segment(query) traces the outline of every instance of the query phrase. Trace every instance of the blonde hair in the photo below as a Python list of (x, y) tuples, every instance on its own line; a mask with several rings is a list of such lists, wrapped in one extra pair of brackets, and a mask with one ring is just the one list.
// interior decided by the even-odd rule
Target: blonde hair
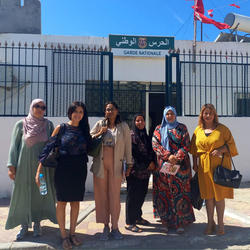
[(215, 108), (213, 104), (204, 104), (201, 109), (199, 117), (198, 125), (199, 125), (203, 130), (205, 126), (205, 122), (203, 118), (203, 114), (205, 110), (205, 109), (209, 109), (214, 115), (214, 118), (213, 123), (216, 125), (218, 125), (219, 121), (218, 123), (218, 116)]

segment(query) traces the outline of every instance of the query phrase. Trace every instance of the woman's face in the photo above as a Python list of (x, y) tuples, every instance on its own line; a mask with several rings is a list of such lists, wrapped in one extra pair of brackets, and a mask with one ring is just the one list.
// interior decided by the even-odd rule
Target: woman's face
[(202, 117), (205, 123), (210, 123), (214, 122), (214, 118), (215, 116), (213, 111), (208, 108), (206, 108), (203, 112)]
[(72, 113), (71, 117), (71, 121), (74, 122), (80, 122), (82, 119), (84, 115), (84, 111), (82, 107), (80, 106), (79, 105), (73, 113)]
[(40, 102), (38, 103), (37, 103), (34, 105), (32, 111), (33, 109), (33, 116), (34, 116), (39, 119), (43, 118), (45, 113), (46, 107), (45, 103), (41, 102)]
[(144, 116), (137, 116), (135, 120), (135, 125), (139, 130), (143, 130), (145, 127), (145, 121), (143, 117)]
[(173, 123), (175, 121), (176, 117), (173, 111), (171, 110), (169, 110), (166, 114), (166, 118), (169, 123)]
[(105, 117), (109, 119), (116, 119), (117, 113), (118, 115), (118, 110), (112, 105), (114, 104), (109, 104), (106, 106), (105, 113)]

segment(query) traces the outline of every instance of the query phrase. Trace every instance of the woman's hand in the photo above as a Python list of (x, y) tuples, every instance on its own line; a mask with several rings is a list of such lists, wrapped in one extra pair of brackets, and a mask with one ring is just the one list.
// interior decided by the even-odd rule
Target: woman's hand
[(177, 156), (173, 155), (171, 155), (168, 157), (168, 161), (172, 164), (174, 165), (177, 164), (178, 160)]
[(11, 180), (15, 180), (16, 172), (16, 167), (12, 166), (9, 166), (8, 169), (8, 175)]
[(125, 176), (128, 177), (129, 176), (132, 169), (133, 164), (132, 166), (132, 164), (128, 164), (128, 168), (126, 169)]
[(38, 187), (40, 187), (40, 181), (39, 176), (41, 172), (42, 165), (43, 164), (39, 163), (36, 174), (35, 179), (35, 181)]
[(212, 151), (211, 154), (213, 156), (222, 157), (223, 153), (218, 149), (216, 149)]
[(197, 172), (198, 170), (198, 165), (196, 164), (194, 164), (193, 167), (194, 172)]
[(100, 134), (101, 135), (107, 132), (108, 127), (106, 126), (102, 126), (99, 132)]
[(151, 162), (150, 163), (148, 167), (149, 172), (150, 171), (154, 171), (156, 167), (154, 162), (153, 161)]

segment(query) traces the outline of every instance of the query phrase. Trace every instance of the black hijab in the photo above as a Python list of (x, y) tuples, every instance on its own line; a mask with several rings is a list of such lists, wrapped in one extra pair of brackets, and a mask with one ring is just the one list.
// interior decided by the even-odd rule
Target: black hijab
[(151, 142), (150, 138), (147, 133), (145, 126), (144, 129), (140, 130), (135, 124), (135, 121), (138, 116), (142, 116), (145, 122), (145, 116), (142, 114), (139, 113), (135, 115), (133, 119), (132, 128), (133, 131), (135, 136), (135, 140), (137, 143), (138, 144), (142, 143), (147, 147), (145, 148), (150, 149), (151, 147)]

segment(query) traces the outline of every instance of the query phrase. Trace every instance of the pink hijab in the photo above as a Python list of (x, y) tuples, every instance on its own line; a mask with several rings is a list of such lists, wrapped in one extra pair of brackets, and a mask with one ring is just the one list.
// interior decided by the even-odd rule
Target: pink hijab
[(37, 103), (41, 102), (45, 103), (43, 99), (34, 99), (31, 104), (28, 116), (23, 120), (24, 138), (25, 141), (28, 147), (32, 147), (34, 145), (39, 142), (44, 142), (48, 140), (47, 129), (48, 120), (44, 118), (39, 118), (41, 119), (36, 118), (33, 114), (33, 108)]

